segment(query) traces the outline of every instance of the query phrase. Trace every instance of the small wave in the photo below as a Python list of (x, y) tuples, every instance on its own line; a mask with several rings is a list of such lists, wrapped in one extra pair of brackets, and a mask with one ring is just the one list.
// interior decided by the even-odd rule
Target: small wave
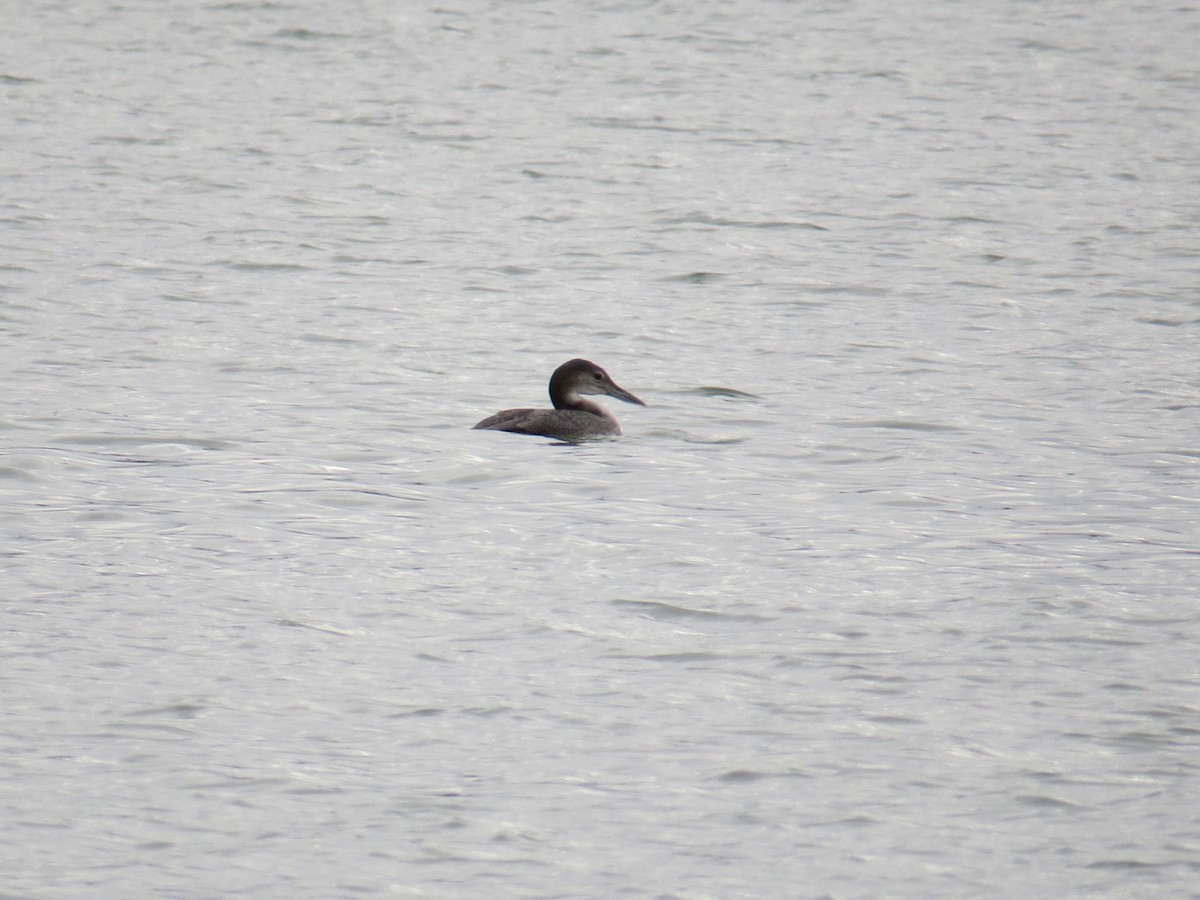
[(683, 607), (656, 601), (630, 600), (615, 600), (612, 605), (645, 614), (653, 618), (667, 620), (690, 619), (714, 620), (767, 621), (761, 616), (742, 614), (733, 614), (716, 611)]
[(845, 428), (888, 429), (935, 432), (948, 432), (961, 431), (961, 427), (914, 420), (895, 419), (831, 422), (832, 425)]
[(761, 396), (736, 389), (718, 386), (700, 386), (685, 391), (684, 393), (700, 396), (717, 397), (729, 399), (752, 399), (757, 400), (762, 398)]

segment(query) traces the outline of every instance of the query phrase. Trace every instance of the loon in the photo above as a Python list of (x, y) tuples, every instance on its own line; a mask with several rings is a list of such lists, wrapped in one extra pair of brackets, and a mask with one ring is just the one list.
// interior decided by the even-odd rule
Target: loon
[(615, 383), (604, 369), (592, 362), (577, 358), (564, 363), (555, 370), (550, 379), (549, 392), (554, 409), (540, 409), (524, 408), (503, 410), (479, 422), (473, 428), (543, 436), (570, 442), (596, 437), (621, 435), (622, 431), (616, 419), (607, 409), (580, 395), (587, 394), (604, 394), (629, 403), (645, 406), (644, 402)]

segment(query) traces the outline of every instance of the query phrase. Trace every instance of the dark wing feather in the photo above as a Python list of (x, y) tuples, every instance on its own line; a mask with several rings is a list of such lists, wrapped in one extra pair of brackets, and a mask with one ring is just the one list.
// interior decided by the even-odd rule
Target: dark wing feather
[(622, 434), (615, 420), (580, 410), (558, 409), (513, 409), (499, 412), (478, 423), (473, 428), (543, 436), (568, 441), (592, 437)]

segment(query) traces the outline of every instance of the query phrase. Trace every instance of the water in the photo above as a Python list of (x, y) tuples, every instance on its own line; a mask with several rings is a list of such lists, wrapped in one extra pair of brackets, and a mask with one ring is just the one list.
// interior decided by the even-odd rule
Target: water
[[(483, 4), (151, 3), (45, 3), (10, 17), (0, 41), (2, 207), (0, 476), (4, 599), (0, 894), (13, 897), (1200, 897), (1197, 430), (1199, 11), (1183, 5), (782, 3)], [(542, 404), (549, 371), (573, 355), (593, 358), (650, 407), (614, 406), (627, 437), (577, 448), (469, 427), (498, 408)]]

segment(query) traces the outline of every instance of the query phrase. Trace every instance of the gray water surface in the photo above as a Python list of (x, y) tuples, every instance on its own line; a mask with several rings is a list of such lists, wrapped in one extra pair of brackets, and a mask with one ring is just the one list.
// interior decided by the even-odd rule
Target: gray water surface
[[(6, 625), (0, 635), (0, 893), (6, 897), (857, 898), (1200, 897), (1200, 152), (1200, 10), (1185, 4), (1067, 3), (529, 3), (83, 2), (24, 7), (0, 33), (0, 248), (0, 592)], [(469, 427), (498, 408), (543, 404), (549, 372), (574, 355), (595, 359), (649, 407), (612, 404), (627, 436), (575, 447)]]

